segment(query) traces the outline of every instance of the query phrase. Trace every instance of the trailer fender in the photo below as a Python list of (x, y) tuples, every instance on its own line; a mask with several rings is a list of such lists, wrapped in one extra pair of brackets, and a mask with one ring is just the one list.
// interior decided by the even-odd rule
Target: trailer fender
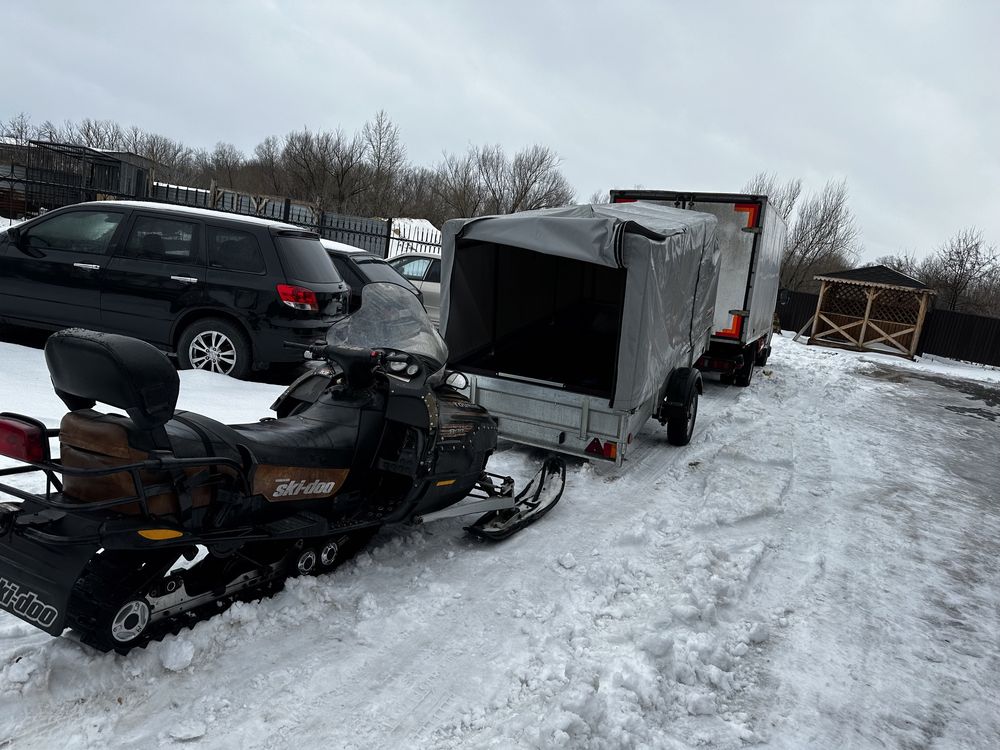
[(703, 393), (703, 380), (700, 370), (685, 367), (674, 370), (668, 378), (664, 399), (656, 415), (661, 425), (666, 423), (670, 418), (685, 417), (689, 402), (694, 395)]

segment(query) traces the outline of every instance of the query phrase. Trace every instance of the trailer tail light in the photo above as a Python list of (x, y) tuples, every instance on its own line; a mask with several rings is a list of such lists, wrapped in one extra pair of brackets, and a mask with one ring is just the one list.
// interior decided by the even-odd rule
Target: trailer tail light
[(628, 203), (635, 202), (638, 200), (634, 198), (628, 198), (624, 197), (616, 196), (613, 203)]
[(312, 290), (303, 287), (285, 284), (280, 284), (276, 286), (279, 296), (284, 304), (294, 309), (307, 311), (318, 312), (319, 308), (318, 300), (316, 294)]
[(0, 455), (28, 463), (39, 463), (47, 459), (47, 440), (44, 430), (40, 425), (20, 419), (11, 415), (2, 415), (0, 419)]
[(597, 438), (594, 438), (584, 451), (588, 454), (611, 460), (616, 460), (617, 456), (617, 443), (610, 441), (603, 443)]

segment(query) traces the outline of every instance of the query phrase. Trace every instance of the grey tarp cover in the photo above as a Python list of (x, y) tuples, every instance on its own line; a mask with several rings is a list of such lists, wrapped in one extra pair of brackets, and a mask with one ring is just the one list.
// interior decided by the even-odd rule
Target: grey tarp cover
[(691, 366), (706, 344), (712, 327), (719, 263), (714, 215), (641, 202), (606, 205), (584, 205), (538, 210), (508, 215), (450, 220), (444, 224), (442, 242), (442, 293), (440, 327), (454, 359), (489, 342), (493, 330), (492, 263), (475, 262), (487, 247), (508, 246), (627, 270), (613, 408), (632, 410), (661, 392), (668, 374), (678, 366)]

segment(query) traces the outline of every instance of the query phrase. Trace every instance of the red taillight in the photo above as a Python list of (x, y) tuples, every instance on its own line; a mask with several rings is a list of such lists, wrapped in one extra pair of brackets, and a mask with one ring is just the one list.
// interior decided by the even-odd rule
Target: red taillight
[(319, 311), (319, 306), (316, 294), (311, 289), (292, 285), (280, 284), (276, 287), (281, 300), (288, 306), (298, 310), (303, 310), (317, 312)]
[(47, 443), (44, 431), (38, 426), (13, 417), (5, 416), (0, 418), (0, 454), (21, 461), (31, 463), (38, 463), (45, 460)]

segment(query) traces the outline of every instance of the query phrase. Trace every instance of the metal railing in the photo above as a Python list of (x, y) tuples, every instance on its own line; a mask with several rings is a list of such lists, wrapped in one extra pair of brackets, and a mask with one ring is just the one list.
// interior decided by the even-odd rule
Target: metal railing
[(361, 248), (384, 258), (407, 252), (440, 253), (440, 232), (427, 222), (360, 217), (330, 212), (291, 198), (252, 194), (215, 186), (207, 189), (153, 181), (133, 164), (97, 150), (65, 145), (34, 142), (30, 144), (0, 143), (0, 215), (11, 219), (30, 218), (48, 210), (80, 202), (114, 199), (141, 200), (204, 208), (230, 213), (274, 219), (312, 230), (324, 238)]

